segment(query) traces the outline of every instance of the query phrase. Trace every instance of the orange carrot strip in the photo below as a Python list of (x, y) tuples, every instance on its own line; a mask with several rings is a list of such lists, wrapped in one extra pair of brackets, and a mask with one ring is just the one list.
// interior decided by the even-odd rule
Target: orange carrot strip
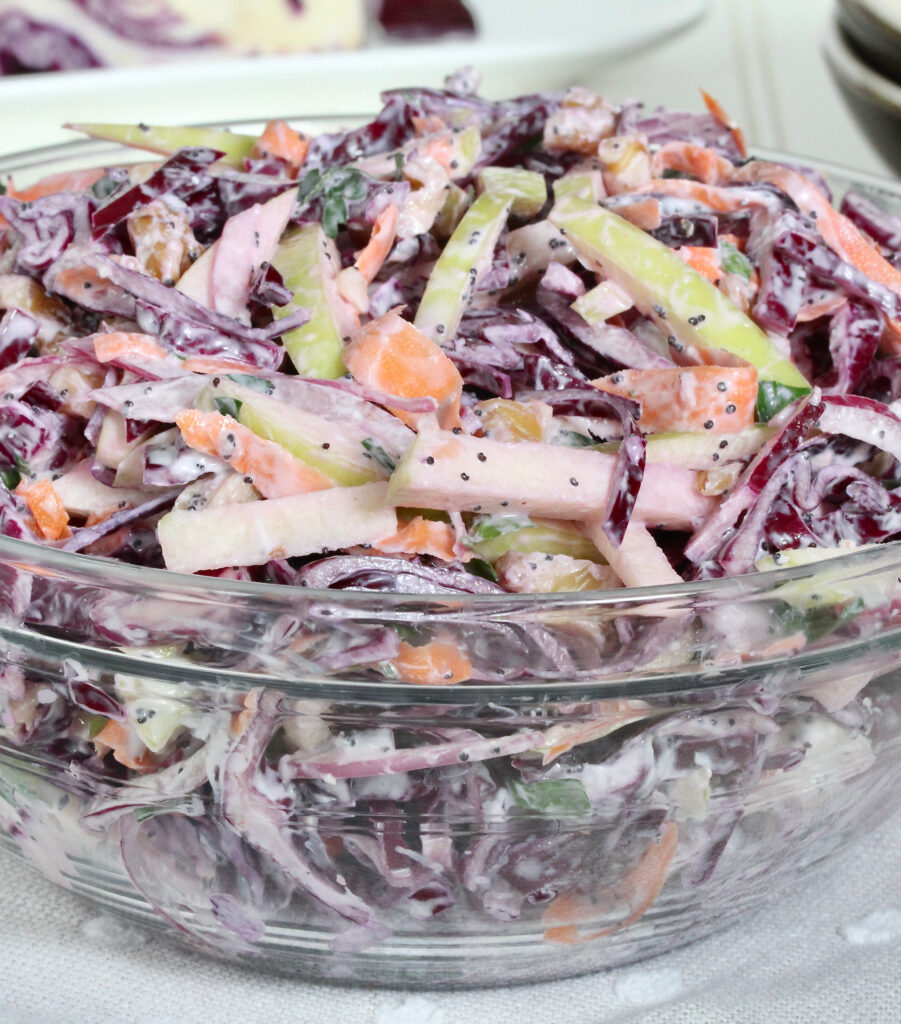
[(731, 119), (719, 102), (705, 91), (700, 90), (704, 102), (708, 110), (718, 123), (729, 130), (732, 135), (741, 158), (747, 157), (747, 148), (743, 132), (736, 122)]
[(368, 282), (372, 281), (385, 261), (395, 239), (399, 215), (398, 204), (391, 202), (376, 217), (369, 240), (363, 248), (355, 253), (355, 265)]
[(457, 559), (455, 551), (456, 534), (452, 526), (444, 522), (425, 519), (421, 515), (400, 526), (397, 532), (373, 545), (381, 552), (390, 553), (428, 555), (450, 561)]
[(639, 425), (643, 431), (711, 431), (734, 432), (751, 425), (754, 421), (757, 392), (757, 372), (752, 366), (728, 367), (710, 365), (653, 369), (623, 370), (591, 382), (601, 390), (637, 400), (641, 405)]
[(728, 179), (735, 169), (733, 164), (713, 149), (682, 141), (671, 141), (664, 144), (652, 156), (652, 170), (655, 177), (662, 177), (664, 171), (674, 170), (691, 174), (703, 183), (713, 184), (722, 179)]
[[(400, 316), (395, 308), (365, 325), (345, 348), (343, 354), (345, 365), (358, 382), (401, 397), (434, 397), (438, 402), (438, 420), (442, 428), (448, 430), (461, 426), (459, 409), (463, 383), (459, 372), (447, 355), (430, 338)], [(393, 414), (415, 429), (423, 414), (415, 414), (391, 407)]]
[(107, 751), (111, 750), (115, 760), (129, 769), (143, 773), (151, 771), (156, 767), (156, 759), (129, 727), (127, 723), (110, 719), (93, 740), (98, 756), (104, 756)]
[(187, 444), (197, 451), (226, 458), (235, 471), (250, 477), (254, 487), (265, 497), (274, 498), (324, 489), (335, 485), (326, 475), (302, 462), (276, 443), (259, 437), (232, 417), (215, 412), (204, 413), (198, 410), (190, 409), (176, 413), (175, 420)]
[(22, 497), (33, 517), (38, 531), (45, 540), (59, 540), (72, 536), (68, 525), (69, 517), (61, 498), (49, 479), (43, 479), (30, 484), (22, 479), (16, 488), (16, 493)]
[(95, 335), (93, 340), (96, 360), (101, 363), (110, 362), (122, 356), (138, 356), (149, 359), (165, 359), (168, 354), (167, 350), (157, 343), (155, 339), (150, 335), (131, 332), (114, 332)]
[(258, 157), (271, 156), (285, 161), (295, 176), (306, 159), (310, 144), (308, 137), (293, 129), (285, 121), (276, 119), (268, 122), (253, 148), (253, 156)]
[[(678, 826), (672, 821), (665, 823), (659, 838), (650, 842), (633, 868), (608, 890), (586, 895), (569, 889), (562, 893), (549, 904), (543, 915), (543, 922), (549, 926), (544, 933), (545, 940), (572, 944), (596, 940), (628, 927), (640, 920), (658, 897), (666, 881), (670, 864), (678, 847)], [(616, 924), (588, 934), (580, 934), (577, 923), (587, 922), (604, 913), (609, 913), (624, 902), (629, 909), (626, 916)]]
[(187, 372), (193, 372), (206, 375), (217, 374), (240, 373), (244, 374), (253, 373), (255, 368), (241, 361), (217, 356), (193, 356), (183, 360), (182, 367)]
[(423, 685), (443, 685), (461, 682), (472, 677), (472, 665), (468, 658), (451, 642), (443, 640), (433, 640), (421, 646), (413, 646), (404, 641), (400, 641), (398, 654), (393, 663), (403, 681)]
[(24, 201), (31, 201), (49, 195), (67, 191), (83, 191), (89, 188), (105, 174), (105, 168), (94, 168), (62, 172), (45, 176), (35, 183), (22, 189), (17, 189), (10, 183), (7, 187), (7, 194), (13, 198)]
[(618, 208), (616, 212), (625, 219), (646, 231), (653, 231), (660, 227), (662, 220), (660, 201), (655, 197), (648, 197), (647, 199), (631, 202)]
[(561, 723), (550, 728), (545, 734), (545, 751), (542, 762), (545, 766), (575, 746), (595, 740), (611, 733), (627, 723), (648, 717), (653, 711), (642, 701), (612, 699), (602, 702), (603, 706), (590, 721), (574, 723)]

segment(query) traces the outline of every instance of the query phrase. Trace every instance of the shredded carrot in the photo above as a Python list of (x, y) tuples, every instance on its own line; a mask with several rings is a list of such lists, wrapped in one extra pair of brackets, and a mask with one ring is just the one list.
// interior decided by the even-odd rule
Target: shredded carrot
[(61, 172), (44, 177), (34, 184), (23, 189), (16, 189), (11, 182), (7, 185), (7, 193), (10, 197), (23, 201), (32, 201), (45, 196), (69, 191), (74, 192), (80, 192), (89, 188), (99, 180), (105, 173), (105, 168), (94, 168)]
[(732, 162), (722, 156), (714, 149), (682, 141), (673, 140), (664, 144), (652, 155), (652, 171), (655, 177), (662, 177), (664, 171), (674, 170), (690, 174), (702, 182), (710, 184), (729, 178), (734, 170)]
[(453, 642), (442, 640), (433, 640), (421, 646), (414, 646), (404, 641), (400, 641), (398, 654), (393, 663), (403, 681), (423, 685), (444, 685), (457, 683), (470, 679), (472, 674), (472, 664)]
[(294, 177), (306, 160), (310, 144), (309, 137), (291, 128), (284, 120), (275, 119), (268, 122), (254, 146), (253, 156), (258, 157), (270, 156), (283, 160), (290, 168)]
[[(610, 935), (639, 921), (653, 904), (661, 892), (678, 845), (678, 826), (669, 820), (664, 824), (659, 838), (651, 840), (634, 867), (610, 888), (594, 893), (584, 893), (569, 889), (556, 897), (548, 906), (543, 915), (543, 922), (548, 926), (543, 934), (547, 941), (570, 944), (592, 941)], [(584, 934), (579, 931), (578, 923), (587, 923), (601, 915), (609, 914), (624, 903), (629, 908), (626, 916), (616, 923), (595, 932)]]
[(234, 470), (249, 477), (255, 488), (266, 497), (280, 497), (328, 488), (335, 485), (326, 475), (304, 463), (275, 442), (261, 438), (232, 417), (215, 412), (204, 412), (194, 409), (186, 409), (176, 414), (175, 420), (186, 443), (195, 450), (227, 459)]
[(622, 370), (591, 382), (601, 390), (637, 400), (641, 406), (639, 425), (643, 431), (712, 431), (735, 432), (751, 425), (754, 421), (757, 392), (757, 372), (752, 366), (730, 367), (707, 365), (664, 368)]
[[(434, 397), (438, 402), (437, 417), (442, 428), (449, 430), (460, 426), (460, 403), (463, 382), (460, 373), (445, 353), (426, 335), (400, 316), (396, 308), (365, 325), (345, 348), (343, 354), (345, 365), (358, 382), (401, 397)], [(388, 406), (397, 417), (415, 429), (423, 414), (415, 414)]]
[(115, 332), (95, 335), (93, 340), (96, 360), (101, 363), (108, 363), (124, 356), (139, 356), (146, 359), (165, 359), (168, 353), (151, 335), (129, 332)]
[(392, 202), (382, 209), (375, 219), (369, 240), (363, 248), (355, 253), (355, 265), (367, 282), (372, 282), (384, 262), (395, 240), (399, 215), (399, 206)]
[(719, 283), (723, 273), (718, 247), (700, 246), (692, 246), (682, 245), (676, 252), (690, 267), (714, 283)]
[(563, 723), (551, 727), (545, 734), (545, 750), (542, 763), (547, 765), (561, 755), (577, 746), (608, 735), (625, 724), (649, 716), (649, 707), (643, 701), (613, 700), (601, 702), (605, 705), (588, 721), (573, 723)]
[(630, 202), (617, 209), (617, 213), (637, 226), (647, 231), (653, 231), (660, 227), (662, 222), (660, 203), (657, 198), (649, 196), (647, 199)]
[(44, 539), (55, 541), (71, 536), (71, 531), (68, 525), (69, 517), (61, 498), (49, 479), (44, 479), (31, 483), (21, 480), (15, 492), (23, 498), (34, 520), (37, 530)]
[(103, 756), (111, 750), (116, 761), (129, 769), (142, 773), (153, 771), (156, 766), (156, 759), (126, 723), (110, 719), (99, 733), (94, 737), (93, 742), (99, 756)]
[(742, 130), (736, 124), (727, 114), (719, 102), (705, 91), (700, 90), (704, 102), (708, 110), (718, 123), (730, 131), (740, 155), (743, 159), (747, 154), (747, 148)]
[(372, 545), (383, 553), (428, 555), (449, 561), (453, 561), (458, 557), (455, 551), (456, 534), (452, 526), (444, 522), (426, 519), (422, 516), (416, 516), (399, 527), (396, 533)]
[(193, 372), (206, 375), (238, 373), (246, 374), (254, 372), (256, 368), (238, 360), (217, 356), (193, 356), (183, 360), (182, 367), (186, 372)]

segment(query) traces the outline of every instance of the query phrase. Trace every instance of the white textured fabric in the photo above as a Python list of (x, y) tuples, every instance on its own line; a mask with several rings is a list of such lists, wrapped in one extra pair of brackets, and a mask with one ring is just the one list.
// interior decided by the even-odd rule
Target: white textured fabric
[(494, 991), (408, 992), (329, 987), (288, 980), (202, 958), (115, 919), (35, 876), (7, 854), (0, 855), (0, 1023), (5, 1024), (326, 1024), (596, 1024), (639, 1021), (646, 1024), (893, 1024), (901, 1022), (901, 815), (784, 898), (737, 927), (696, 944), (638, 965), (572, 980)]

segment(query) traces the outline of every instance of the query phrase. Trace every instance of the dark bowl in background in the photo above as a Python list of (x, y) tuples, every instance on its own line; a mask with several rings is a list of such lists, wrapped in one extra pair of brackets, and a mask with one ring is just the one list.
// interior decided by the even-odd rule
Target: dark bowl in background
[(887, 77), (870, 65), (843, 27), (843, 20), (841, 16), (829, 26), (824, 46), (827, 62), (848, 107), (874, 147), (896, 173), (901, 175), (901, 84)]
[(892, 81), (901, 84), (901, 6), (896, 5), (898, 12), (894, 13), (883, 10), (880, 4), (861, 0), (839, 0), (837, 11), (838, 23), (851, 46), (870, 67)]

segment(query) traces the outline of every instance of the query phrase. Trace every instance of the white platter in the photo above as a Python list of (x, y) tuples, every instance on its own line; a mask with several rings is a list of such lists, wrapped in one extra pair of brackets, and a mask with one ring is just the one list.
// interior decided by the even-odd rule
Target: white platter
[(364, 50), (253, 58), (202, 60), (132, 68), (106, 69), (0, 78), (0, 152), (13, 152), (63, 141), (72, 136), (59, 126), (66, 121), (116, 121), (158, 123), (205, 123), (322, 113), (339, 114), (376, 110), (381, 89), (415, 85), (440, 86), (445, 75), (464, 65), (476, 66), (483, 76), (482, 93), (494, 98), (574, 84), (604, 61), (621, 60), (690, 26), (703, 15), (709, 0), (520, 0), (469, 0), (480, 27), (476, 39), (396, 45), (374, 44)]

